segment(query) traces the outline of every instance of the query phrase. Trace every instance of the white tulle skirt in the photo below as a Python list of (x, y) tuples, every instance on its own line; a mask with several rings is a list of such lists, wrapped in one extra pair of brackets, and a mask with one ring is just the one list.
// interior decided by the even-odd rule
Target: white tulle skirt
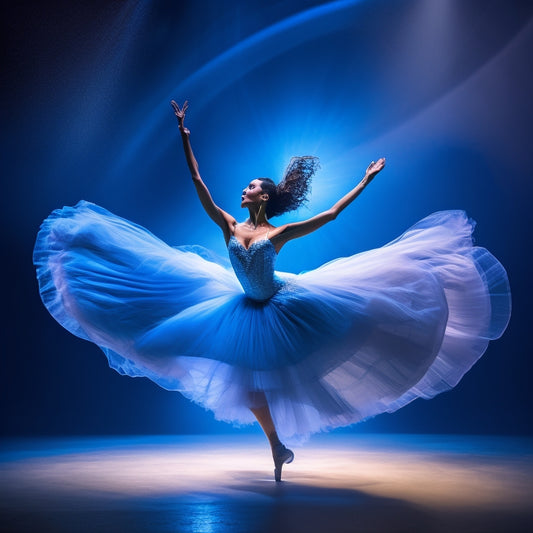
[(472, 245), (473, 222), (461, 211), (438, 212), (425, 218), (387, 246), (330, 262), (317, 269), (300, 274), (279, 274), (288, 283), (267, 302), (256, 302), (246, 297), (230, 267), (200, 247), (172, 248), (143, 228), (86, 201), (74, 206), (55, 211), (43, 224), (35, 245), (34, 258), (43, 302), (55, 319), (73, 334), (97, 344), (104, 351), (111, 367), (128, 376), (145, 376), (166, 389), (175, 390), (215, 413), (216, 418), (241, 424), (255, 421), (250, 409), (266, 397), (281, 438), (304, 438), (314, 432), (348, 425), (383, 412), (392, 412), (418, 397), (429, 398), (456, 385), (486, 349), (489, 341), (502, 335), (510, 316), (510, 290), (504, 267), (486, 250)]

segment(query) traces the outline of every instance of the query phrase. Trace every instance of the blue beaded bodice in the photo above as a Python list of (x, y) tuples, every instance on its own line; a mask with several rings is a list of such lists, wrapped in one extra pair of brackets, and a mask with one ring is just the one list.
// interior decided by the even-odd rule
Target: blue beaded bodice
[(276, 276), (274, 268), (277, 255), (274, 246), (270, 240), (266, 239), (254, 242), (247, 249), (232, 235), (228, 244), (228, 251), (230, 260), (236, 275), (247, 296), (254, 300), (263, 301), (272, 297), (285, 283)]

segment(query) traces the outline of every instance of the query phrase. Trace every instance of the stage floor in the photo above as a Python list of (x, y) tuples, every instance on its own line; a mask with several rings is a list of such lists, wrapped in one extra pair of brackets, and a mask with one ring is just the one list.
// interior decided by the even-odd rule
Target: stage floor
[(159, 437), (31, 439), (4, 440), (0, 454), (0, 530), (7, 532), (151, 532), (207, 533), (292, 532), (320, 533), (353, 532), (429, 532), (530, 533), (533, 529), (533, 440), (501, 437), (341, 434), (319, 435), (301, 447), (294, 447), (296, 461), (284, 467), (284, 482), (274, 483), (272, 462), (265, 438), (260, 435), (230, 435)]

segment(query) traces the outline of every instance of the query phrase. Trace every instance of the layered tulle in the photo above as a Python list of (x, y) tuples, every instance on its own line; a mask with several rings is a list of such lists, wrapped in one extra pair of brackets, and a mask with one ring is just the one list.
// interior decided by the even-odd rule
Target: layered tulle
[[(131, 376), (145, 376), (167, 389), (176, 390), (214, 412), (219, 419), (240, 423), (255, 421), (249, 409), (266, 396), (280, 436), (301, 438), (313, 432), (351, 424), (378, 413), (395, 410), (418, 397), (428, 398), (454, 386), (485, 350), (489, 341), (502, 335), (510, 316), (510, 293), (505, 270), (487, 250), (472, 246), (472, 223), (461, 210), (432, 214), (385, 247), (334, 261), (299, 275), (277, 273), (284, 286), (265, 302), (246, 297), (232, 269), (200, 247), (172, 248), (139, 226), (118, 217), (93, 204), (81, 201), (76, 207), (55, 211), (43, 224), (33, 253), (43, 301), (53, 316), (72, 333), (100, 345), (115, 370)], [(270, 247), (270, 240), (258, 246)]]

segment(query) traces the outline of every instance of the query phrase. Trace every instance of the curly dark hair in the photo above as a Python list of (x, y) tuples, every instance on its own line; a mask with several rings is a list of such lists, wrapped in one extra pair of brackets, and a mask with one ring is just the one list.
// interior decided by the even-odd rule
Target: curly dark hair
[(293, 157), (287, 167), (283, 178), (277, 186), (270, 178), (259, 178), (261, 181), (261, 188), (269, 195), (269, 199), (266, 205), (266, 216), (269, 218), (280, 215), (298, 208), (306, 203), (308, 195), (311, 189), (311, 180), (314, 174), (319, 167), (319, 158), (312, 156), (303, 156), (299, 157)]

